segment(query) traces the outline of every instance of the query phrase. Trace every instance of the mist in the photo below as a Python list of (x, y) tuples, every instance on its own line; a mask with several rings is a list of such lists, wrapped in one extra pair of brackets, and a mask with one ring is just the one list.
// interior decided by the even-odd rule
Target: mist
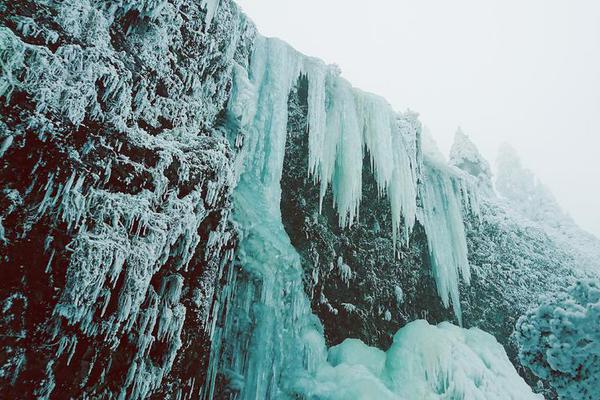
[(239, 0), (238, 2), (264, 35), (281, 37), (302, 52), (339, 65), (343, 75), (356, 86), (383, 96), (398, 110), (410, 109), (418, 112), (424, 125), (428, 127), (443, 152), (447, 155), (458, 125), (468, 134), (493, 166), (499, 144), (507, 141), (520, 153), (522, 161), (550, 188), (563, 208), (585, 229), (600, 237), (600, 187), (600, 164), (596, 155), (600, 142), (600, 3), (590, 0), (566, 1), (478, 1), (474, 0), (442, 1), (380, 1), (365, 2), (341, 0), (259, 0)]

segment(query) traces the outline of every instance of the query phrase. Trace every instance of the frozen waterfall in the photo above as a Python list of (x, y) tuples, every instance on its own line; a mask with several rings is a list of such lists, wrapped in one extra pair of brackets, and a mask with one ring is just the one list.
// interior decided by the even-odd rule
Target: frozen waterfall
[[(320, 322), (311, 312), (310, 303), (303, 289), (300, 259), (282, 224), (280, 207), (282, 174), (287, 130), (289, 93), (302, 75), (308, 77), (309, 172), (320, 189), (320, 204), (330, 186), (341, 227), (351, 226), (358, 217), (362, 192), (363, 158), (367, 151), (380, 195), (388, 197), (391, 207), (394, 239), (399, 238), (399, 244), (406, 243), (416, 219), (420, 159), (417, 128), (410, 129), (384, 99), (356, 89), (339, 76), (339, 71), (317, 59), (304, 56), (280, 40), (257, 36), (249, 70), (239, 66), (234, 72), (227, 127), (232, 142), (243, 145), (238, 157), (240, 176), (234, 196), (234, 219), (240, 228), (241, 236), (236, 256), (236, 267), (229, 271), (228, 283), (216, 305), (217, 309), (226, 310), (214, 328), (209, 381), (212, 385), (205, 389), (206, 398), (214, 395), (217, 367), (225, 376), (229, 389), (237, 392), (240, 399), (279, 398), (290, 391), (301, 390), (294, 386), (299, 382), (310, 381), (327, 362), (327, 351)], [(431, 256), (439, 292), (446, 307), (450, 297), (460, 320), (457, 264), (467, 280), (466, 246), (461, 216), (461, 200), (454, 189), (446, 187), (454, 182), (430, 172), (425, 178), (425, 225), (430, 235)], [(443, 226), (450, 230), (452, 237), (446, 238)]]

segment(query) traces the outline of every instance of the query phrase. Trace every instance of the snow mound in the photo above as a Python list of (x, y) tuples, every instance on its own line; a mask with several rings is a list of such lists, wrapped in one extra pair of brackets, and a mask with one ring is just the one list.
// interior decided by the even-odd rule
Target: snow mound
[(385, 353), (378, 349), (368, 346), (356, 339), (348, 339), (341, 344), (330, 349), (328, 353), (328, 363), (324, 363), (317, 371), (313, 380), (302, 380), (298, 382), (298, 390), (307, 397), (330, 400), (373, 399), (478, 400), (515, 400), (544, 399), (541, 395), (535, 394), (518, 374), (510, 362), (503, 347), (489, 334), (477, 328), (465, 329), (446, 322), (433, 326), (422, 319), (406, 325), (396, 333), (391, 348)]

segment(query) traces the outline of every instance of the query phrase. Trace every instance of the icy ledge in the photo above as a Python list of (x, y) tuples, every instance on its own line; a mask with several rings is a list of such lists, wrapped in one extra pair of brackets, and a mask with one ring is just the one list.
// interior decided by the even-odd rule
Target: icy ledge
[[(358, 339), (347, 339), (340, 345), (330, 348), (328, 352), (319, 354), (321, 361), (314, 378), (298, 381), (294, 390), (307, 397), (325, 400), (360, 399), (403, 400), (417, 399), (432, 400), (462, 400), (466, 399), (505, 400), (543, 400), (542, 396), (534, 393), (518, 374), (509, 360), (502, 346), (490, 335), (476, 328), (464, 329), (446, 322), (433, 326), (421, 319), (407, 325), (396, 333), (392, 346), (387, 352), (368, 346)], [(315, 337), (315, 345), (324, 348), (324, 344)]]

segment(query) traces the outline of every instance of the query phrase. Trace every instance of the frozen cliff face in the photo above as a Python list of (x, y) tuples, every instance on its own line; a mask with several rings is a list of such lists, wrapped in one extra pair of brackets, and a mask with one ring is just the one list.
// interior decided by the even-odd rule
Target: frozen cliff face
[[(357, 328), (372, 341), (389, 339), (398, 319), (391, 311), (421, 307), (426, 317), (429, 304), (434, 309), (452, 303), (456, 317), (460, 320), (459, 276), (462, 272), (468, 282), (469, 267), (462, 213), (476, 218), (479, 208), (468, 178), (444, 165), (423, 161), (420, 152), (420, 124), (412, 112), (383, 118), (389, 112), (385, 102), (352, 88), (318, 61), (303, 56), (279, 40), (257, 37), (249, 70), (237, 69), (227, 117), (231, 140), (244, 145), (239, 155), (240, 175), (233, 197), (235, 206), (233, 216), (240, 231), (240, 241), (219, 304), (223, 311), (215, 330), (210, 369), (211, 383), (205, 391), (208, 398), (234, 396), (241, 399), (314, 397), (325, 398), (409, 398), (415, 394), (459, 399), (469, 395), (503, 398), (537, 398), (512, 367), (500, 345), (484, 334), (442, 324), (439, 332), (424, 322), (409, 326), (396, 335), (383, 371), (381, 350), (346, 344), (330, 349), (331, 358), (328, 362), (326, 343)], [(427, 336), (439, 344), (439, 354), (428, 354), (429, 345), (422, 340), (423, 354), (414, 358), (413, 366), (406, 352)], [(404, 291), (395, 278), (412, 279), (420, 274), (427, 288), (409, 283)], [(328, 316), (341, 321), (353, 314), (359, 317), (332, 332)], [(387, 174), (412, 177), (397, 187), (389, 186)], [(399, 273), (404, 258), (411, 256), (416, 270)], [(431, 296), (431, 304), (419, 303), (404, 305), (410, 297)], [(465, 355), (455, 364), (447, 365), (453, 350)], [(420, 222), (413, 228), (411, 207), (413, 202)], [(431, 271), (422, 272), (423, 259), (430, 262)], [(392, 147), (378, 147), (381, 141), (391, 140)], [(401, 211), (399, 227), (393, 207)], [(407, 165), (397, 155), (409, 154)], [(374, 338), (372, 327), (383, 328)], [(358, 358), (366, 365), (351, 365)], [(379, 249), (370, 241), (380, 239)], [(374, 263), (372, 257), (380, 257), (381, 264)], [(319, 129), (324, 128), (329, 132), (323, 137)], [(323, 74), (329, 76), (321, 86)], [(382, 156), (388, 163), (380, 164)]]
[[(384, 244), (393, 267), (398, 267), (396, 260), (408, 251), (417, 218), (427, 234), (428, 256), (439, 303), (448, 308), (451, 304), (459, 323), (461, 319), (459, 292), (460, 274), (468, 284), (469, 268), (463, 219), (463, 206), (467, 213), (476, 213), (477, 206), (469, 180), (445, 166), (427, 164), (428, 174), (422, 173), (423, 163), (420, 148), (420, 124), (414, 113), (397, 114), (383, 98), (356, 89), (341, 77), (336, 69), (301, 54), (280, 40), (256, 36), (249, 68), (237, 67), (226, 117), (230, 140), (244, 144), (239, 156), (239, 180), (233, 195), (234, 209), (233, 218), (240, 230), (240, 240), (228, 281), (218, 302), (223, 311), (215, 331), (210, 369), (211, 385), (207, 387), (208, 396), (232, 394), (244, 399), (286, 397), (299, 379), (310, 379), (318, 370), (324, 343), (323, 331), (311, 308), (314, 290), (303, 282), (305, 271), (296, 236), (293, 240), (286, 229), (303, 229), (301, 225), (290, 224), (284, 210), (287, 196), (304, 192), (315, 193), (315, 215), (322, 214), (325, 228), (336, 230), (334, 235), (372, 230), (379, 236), (376, 226), (361, 219), (362, 207), (371, 208), (369, 202), (380, 200), (383, 207), (378, 216), (386, 226)], [(353, 253), (341, 247), (316, 251), (310, 274), (313, 284), (332, 275), (349, 289), (358, 267), (367, 274), (374, 270), (362, 254)], [(392, 314), (379, 299), (373, 298), (366, 319), (377, 313), (380, 319), (390, 323)], [(288, 171), (304, 171), (302, 187), (287, 186)], [(319, 303), (334, 316), (340, 313), (321, 291), (318, 295)], [(297, 139), (304, 154), (289, 154), (291, 139)], [(347, 313), (362, 312), (351, 301), (339, 304)], [(396, 283), (386, 294), (403, 299), (403, 290)], [(305, 127), (299, 132), (288, 132), (295, 125)], [(355, 296), (350, 299), (365, 301), (367, 296)], [(373, 252), (367, 242), (364, 251)], [(376, 280), (366, 279), (369, 284), (377, 284)], [(352, 258), (363, 264), (356, 266)]]
[(542, 184), (532, 172), (523, 166), (519, 157), (514, 149), (509, 144), (503, 144), (499, 151), (497, 162), (497, 175), (495, 183), (496, 188), (499, 194), (510, 202), (512, 207), (519, 211), (533, 221), (538, 222), (543, 222), (547, 224), (557, 224), (557, 226), (567, 223), (572, 223), (560, 208), (554, 197), (546, 187)]
[(231, 2), (211, 3), (172, 1), (81, 1), (51, 2), (5, 2), (0, 5), (0, 145), (0, 222), (0, 268), (3, 272), (0, 286), (1, 393), (11, 398), (81, 398), (83, 393), (94, 398), (146, 398), (153, 394), (170, 398), (197, 393), (204, 379), (210, 332), (210, 311), (218, 276), (229, 256), (236, 236), (229, 221), (230, 195), (235, 176), (232, 164), (235, 151), (215, 127), (229, 94), (233, 61), (246, 62), (253, 30)]
[[(372, 398), (375, 392), (390, 398), (410, 398), (415, 392), (431, 397), (536, 398), (516, 375), (500, 345), (483, 332), (442, 323), (434, 327), (420, 320), (478, 326), (494, 334), (517, 366), (515, 345), (509, 341), (516, 320), (545, 291), (553, 291), (582, 275), (574, 230), (571, 242), (533, 220), (520, 218), (508, 201), (499, 201), (481, 189), (481, 181), (489, 178), (489, 169), (467, 138), (459, 136), (449, 165), (422, 140), (421, 124), (415, 112), (396, 113), (384, 99), (351, 86), (336, 68), (301, 54), (280, 40), (261, 37), (230, 0), (20, 2), (0, 5), (0, 182), (0, 267), (5, 272), (0, 287), (1, 390), (12, 397), (169, 398), (335, 398), (353, 386), (352, 395)], [(536, 381), (520, 369), (531, 384)]]

